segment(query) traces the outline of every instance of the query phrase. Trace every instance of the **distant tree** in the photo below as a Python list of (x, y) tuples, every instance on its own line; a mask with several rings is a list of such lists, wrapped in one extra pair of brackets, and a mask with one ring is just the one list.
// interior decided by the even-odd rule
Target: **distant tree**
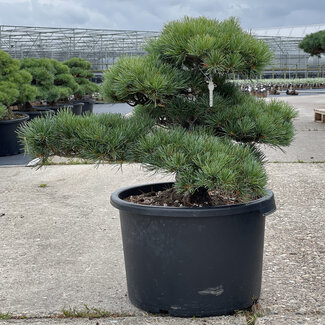
[(308, 53), (312, 56), (316, 56), (320, 57), (321, 53), (325, 53), (325, 30), (318, 32), (306, 35), (302, 41), (300, 43), (298, 47), (305, 51), (304, 52)]
[(91, 63), (84, 59), (80, 58), (72, 58), (67, 61), (63, 63), (70, 68), (70, 72), (74, 78), (75, 82), (79, 85), (78, 86), (74, 93), (75, 99), (82, 99), (83, 97), (92, 95), (95, 92), (99, 92), (99, 87), (94, 83), (89, 80), (94, 76), (91, 70)]

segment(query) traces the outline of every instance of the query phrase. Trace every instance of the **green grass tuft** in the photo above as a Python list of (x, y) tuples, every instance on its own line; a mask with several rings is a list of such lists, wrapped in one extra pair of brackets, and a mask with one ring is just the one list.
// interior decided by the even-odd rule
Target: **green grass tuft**
[(107, 317), (111, 317), (112, 313), (108, 311), (99, 309), (100, 308), (91, 307), (91, 308), (84, 304), (84, 308), (83, 310), (79, 310), (75, 307), (71, 308), (70, 306), (68, 309), (63, 308), (62, 311), (64, 317), (71, 318), (87, 318), (91, 319), (98, 318)]
[(75, 307), (69, 307), (68, 309), (64, 308), (62, 310), (62, 316), (60, 315), (56, 316), (59, 318), (85, 318), (92, 319), (110, 317), (131, 317), (135, 315), (128, 313), (113, 313), (109, 311), (98, 308), (92, 307), (88, 307), (88, 305), (84, 304), (84, 309), (78, 309)]
[(1, 313), (0, 311), (0, 318), (1, 320), (5, 320), (12, 319), (13, 317), (13, 315), (12, 314), (8, 312), (9, 313)]

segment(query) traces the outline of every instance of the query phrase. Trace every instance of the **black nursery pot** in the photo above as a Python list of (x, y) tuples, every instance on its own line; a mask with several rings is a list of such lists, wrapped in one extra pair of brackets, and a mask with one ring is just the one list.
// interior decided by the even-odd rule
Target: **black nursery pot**
[(29, 116), (29, 121), (35, 119), (33, 118), (42, 117), (50, 116), (55, 113), (54, 112), (54, 111), (48, 108), (36, 107), (35, 111), (29, 111), (23, 112)]
[(72, 113), (75, 115), (81, 115), (83, 111), (83, 109), (84, 103), (82, 102), (74, 102), (73, 105), (72, 109)]
[(245, 204), (204, 208), (183, 208), (148, 206), (127, 202), (123, 198), (145, 192), (162, 190), (171, 187), (174, 183), (159, 183), (126, 188), (114, 192), (111, 197), (111, 204), (120, 210), (120, 218), (129, 298), (135, 306), (152, 313), (160, 313), (183, 317), (223, 315), (232, 313), (238, 310), (249, 308), (260, 296), (262, 272), (265, 216), (275, 211), (274, 195), (270, 190), (265, 197)]
[(18, 114), (24, 117), (13, 120), (0, 120), (0, 156), (15, 155), (21, 153), (23, 150), (23, 145), (19, 143), (18, 137), (16, 133), (17, 128), (24, 122), (28, 120), (29, 116), (23, 113)]
[(84, 104), (82, 108), (82, 112), (83, 114), (88, 113), (93, 113), (93, 109), (94, 101), (90, 99), (86, 99), (82, 100), (83, 103)]

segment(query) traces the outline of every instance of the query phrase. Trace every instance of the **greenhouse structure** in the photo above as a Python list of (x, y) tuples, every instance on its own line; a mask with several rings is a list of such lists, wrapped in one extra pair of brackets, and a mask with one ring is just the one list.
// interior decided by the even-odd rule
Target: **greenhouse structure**
[[(100, 29), (66, 28), (40, 27), (14, 26), (0, 25), (0, 48), (11, 54), (13, 58), (34, 57), (39, 58), (43, 57), (54, 58), (61, 61), (74, 57), (81, 57), (91, 62), (94, 70), (99, 75), (122, 55), (140, 55), (145, 53), (143, 47), (144, 43), (149, 39), (157, 36), (160, 32), (150, 31), (116, 30)], [(310, 57), (297, 47), (305, 35), (325, 29), (325, 24), (249, 30), (248, 32), (268, 43), (274, 55), (273, 60), (264, 73), (265, 78), (325, 77), (325, 58)]]
[(14, 58), (20, 59), (26, 57), (45, 58), (52, 58), (61, 61), (67, 60), (73, 57), (81, 57), (91, 62), (94, 71), (100, 73), (105, 70), (118, 59), (121, 55), (140, 55), (144, 54), (143, 45), (149, 38), (156, 37), (159, 32), (145, 31), (121, 30), (93, 29), (70, 28), (36, 27), (0, 25), (0, 49), (4, 50), (9, 53)]
[(323, 24), (318, 24), (302, 26), (272, 28), (251, 30), (250, 32), (258, 38), (263, 40), (268, 43), (274, 55), (272, 63), (267, 69), (264, 74), (264, 77), (275, 78), (297, 78), (320, 77), (325, 77), (325, 57), (311, 57), (298, 47), (299, 44), (306, 35), (317, 32), (321, 30), (325, 30), (325, 23)]

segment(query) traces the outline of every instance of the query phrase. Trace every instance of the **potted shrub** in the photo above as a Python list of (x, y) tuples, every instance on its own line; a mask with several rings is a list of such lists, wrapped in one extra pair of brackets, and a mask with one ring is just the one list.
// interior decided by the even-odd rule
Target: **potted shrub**
[(82, 111), (82, 105), (76, 105), (71, 101), (73, 97), (74, 92), (78, 89), (78, 85), (70, 73), (69, 67), (65, 65), (61, 62), (51, 59), (52, 63), (55, 69), (54, 80), (54, 84), (56, 88), (58, 93), (58, 97), (57, 101), (58, 107), (70, 107), (73, 114), (77, 115), (81, 115)]
[(28, 115), (15, 112), (13, 112), (10, 106), (22, 100), (32, 100), (35, 96), (35, 89), (30, 85), (31, 77), (27, 71), (19, 70), (19, 61), (12, 58), (9, 54), (4, 51), (0, 51), (0, 156), (18, 154), (22, 149), (17, 140), (16, 130), (19, 125), (28, 119)]
[(15, 105), (17, 106), (19, 111), (25, 113), (29, 116), (29, 121), (37, 116), (39, 116), (39, 112), (35, 112), (31, 104), (31, 101), (35, 99), (37, 94), (37, 89), (35, 86), (31, 85), (32, 79), (32, 77), (30, 73), (24, 69), (20, 69), (19, 72), (19, 78), (17, 78), (17, 85), (19, 93), (19, 95), (17, 99), (16, 100)]
[[(45, 58), (40, 59), (32, 58), (25, 58), (20, 61), (20, 67), (24, 70), (29, 72), (32, 77), (31, 83), (36, 90), (36, 94), (35, 99), (39, 102), (47, 101), (49, 102), (57, 98), (57, 94), (55, 93), (54, 82), (54, 70), (51, 63), (49, 59)], [(29, 101), (21, 99), (19, 107), (19, 110), (29, 115), (31, 120), (36, 117), (44, 116), (53, 112), (49, 106), (33, 106)]]
[(94, 102), (91, 98), (94, 93), (99, 91), (99, 87), (95, 83), (90, 81), (93, 76), (91, 69), (91, 63), (84, 59), (80, 58), (71, 58), (63, 63), (68, 66), (72, 75), (78, 86), (74, 93), (74, 99), (78, 102), (83, 102), (83, 113), (88, 112), (93, 112), (93, 106)]
[[(31, 83), (37, 87), (37, 93), (36, 100), (41, 101), (46, 101), (48, 105), (42, 107), (38, 106), (34, 108), (27, 107), (22, 111), (40, 111), (48, 108), (55, 111), (65, 106), (73, 110), (73, 105), (71, 104), (69, 99), (78, 86), (71, 75), (68, 67), (56, 60), (45, 58), (38, 59), (34, 58), (25, 58), (21, 60), (21, 67), (29, 72), (33, 78)], [(80, 115), (80, 108), (75, 113)]]
[(263, 164), (264, 160), (259, 145), (288, 146), (294, 135), (292, 120), (296, 115), (295, 111), (284, 102), (268, 102), (240, 92), (234, 84), (226, 82), (230, 73), (254, 74), (259, 72), (269, 62), (271, 55), (267, 45), (242, 30), (234, 18), (222, 22), (202, 17), (185, 19), (167, 24), (158, 38), (147, 43), (147, 56), (121, 58), (105, 75), (103, 89), (105, 97), (111, 101), (128, 103), (136, 107), (130, 119), (119, 115), (88, 116), (82, 119), (65, 112), (49, 120), (36, 121), (21, 130), (21, 137), (25, 139), (28, 150), (44, 159), (51, 155), (77, 156), (98, 161), (111, 160), (140, 163), (150, 171), (159, 171), (175, 175), (175, 182), (140, 185), (119, 190), (112, 194), (111, 203), (120, 210), (121, 225), (129, 298), (135, 306), (154, 313), (166, 313), (176, 316), (204, 316), (226, 314), (249, 307), (259, 298), (261, 285), (265, 216), (275, 210), (273, 193), (266, 189), (267, 176)]

